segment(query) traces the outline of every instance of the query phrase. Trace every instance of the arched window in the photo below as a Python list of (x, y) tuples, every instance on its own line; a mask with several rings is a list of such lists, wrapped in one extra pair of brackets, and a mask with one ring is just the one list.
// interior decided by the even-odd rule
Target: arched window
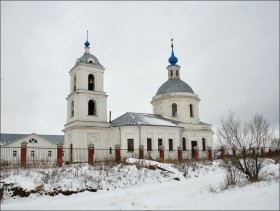
[(93, 100), (89, 100), (88, 105), (88, 115), (96, 115), (96, 104)]
[(206, 142), (205, 138), (202, 138), (202, 145), (203, 151), (206, 151)]
[(178, 104), (174, 103), (172, 105), (172, 116), (175, 117), (177, 116), (177, 105)]
[(74, 101), (71, 101), (71, 117), (74, 117)]
[(193, 106), (194, 105), (190, 104), (190, 117), (194, 117), (193, 112)]
[(172, 77), (173, 75), (173, 73), (171, 69), (170, 74)]
[(74, 84), (73, 82), (74, 86), (74, 91), (76, 91), (76, 74), (74, 77)]
[(37, 143), (37, 140), (33, 138), (28, 141), (31, 143)]
[(95, 89), (95, 79), (94, 75), (90, 74), (89, 73), (88, 80), (88, 90), (90, 90), (94, 91)]
[(180, 75), (179, 74), (178, 70), (176, 70), (176, 76)]
[(183, 151), (186, 151), (186, 140), (184, 136), (182, 139), (182, 145)]

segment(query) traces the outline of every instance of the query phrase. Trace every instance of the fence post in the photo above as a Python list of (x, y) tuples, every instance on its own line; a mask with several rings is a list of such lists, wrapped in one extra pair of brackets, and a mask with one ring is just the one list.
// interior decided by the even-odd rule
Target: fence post
[(71, 142), (70, 147), (70, 163), (73, 163), (73, 145)]
[(261, 147), (261, 157), (264, 157), (264, 147)]
[(164, 147), (162, 144), (160, 147), (159, 145), (160, 156), (160, 160), (163, 161), (164, 159)]
[(247, 147), (243, 146), (242, 153), (242, 154), (245, 159), (246, 155), (246, 148)]
[(91, 142), (88, 146), (88, 164), (93, 165), (94, 159), (94, 146)]
[(197, 160), (198, 158), (198, 147), (196, 145), (194, 148), (193, 146), (194, 152), (194, 159)]
[(212, 161), (213, 159), (212, 151), (212, 147), (210, 146), (208, 146), (208, 160)]
[(62, 166), (63, 158), (63, 145), (59, 144), (57, 146), (57, 166), (61, 167)]
[(276, 148), (275, 151), (275, 156), (278, 156), (279, 158), (279, 148)]
[(256, 148), (254, 147), (252, 147), (252, 155), (254, 159), (256, 156)]
[(120, 145), (118, 144), (116, 145), (115, 146), (115, 160), (116, 162), (120, 162), (121, 160), (120, 147)]
[(232, 153), (233, 157), (236, 157), (236, 147), (234, 145), (232, 148)]
[(221, 159), (225, 159), (225, 149), (222, 145), (220, 150), (221, 150), (220, 160)]
[(23, 141), (21, 144), (21, 167), (26, 167), (27, 159), (27, 142)]
[(269, 156), (271, 159), (272, 155), (272, 147), (269, 147), (268, 157)]
[(177, 147), (178, 151), (178, 161), (181, 162), (182, 160), (182, 147), (180, 146)]
[(144, 159), (144, 146), (143, 145), (139, 145), (139, 159)]

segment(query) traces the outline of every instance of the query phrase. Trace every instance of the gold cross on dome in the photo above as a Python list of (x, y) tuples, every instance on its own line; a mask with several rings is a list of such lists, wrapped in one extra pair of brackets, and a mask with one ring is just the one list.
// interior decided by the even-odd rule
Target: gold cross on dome
[(173, 47), (173, 37), (171, 40), (171, 47)]
[(87, 31), (87, 42), (88, 40), (88, 29)]

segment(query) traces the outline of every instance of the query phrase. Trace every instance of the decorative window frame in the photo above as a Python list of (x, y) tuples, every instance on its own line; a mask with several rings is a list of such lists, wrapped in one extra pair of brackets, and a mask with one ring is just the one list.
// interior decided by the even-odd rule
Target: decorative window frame
[(29, 140), (29, 143), (38, 143), (38, 141), (36, 139), (32, 138)]

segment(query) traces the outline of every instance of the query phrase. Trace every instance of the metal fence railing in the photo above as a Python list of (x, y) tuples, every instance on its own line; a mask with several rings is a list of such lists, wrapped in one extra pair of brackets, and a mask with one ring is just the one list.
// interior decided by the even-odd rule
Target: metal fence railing
[[(279, 156), (279, 148), (270, 148), (266, 148), (252, 149), (243, 149), (235, 150), (228, 148), (219, 149), (211, 150), (197, 150), (197, 159), (209, 159), (209, 152), (213, 153), (212, 154), (211, 158), (216, 159), (222, 158), (222, 153), (224, 156), (224, 158), (234, 156), (234, 152), (236, 156), (242, 156), (245, 152), (247, 156), (253, 156), (254, 153), (258, 155), (269, 156)], [(44, 164), (50, 166), (57, 165), (58, 160), (58, 148), (50, 148), (30, 147), (26, 147), (25, 155), (26, 165), (31, 166), (36, 166)], [(79, 162), (89, 162), (89, 148), (68, 148), (62, 147), (62, 162), (68, 162), (72, 163)], [(0, 157), (1, 165), (21, 165), (22, 154), (21, 156), (22, 148), (20, 147), (6, 147), (0, 146)], [(106, 149), (94, 149), (93, 158), (94, 161), (116, 160), (116, 149), (110, 147)], [(158, 149), (148, 150), (143, 148), (143, 158), (153, 160), (160, 160), (162, 155)], [(139, 149), (127, 150), (129, 149), (119, 149), (120, 153), (121, 159), (130, 158), (139, 158), (140, 156)], [(166, 160), (178, 160), (179, 158), (178, 150), (163, 150), (164, 158)], [(181, 160), (187, 160), (195, 158), (194, 150), (187, 149), (181, 151)]]

